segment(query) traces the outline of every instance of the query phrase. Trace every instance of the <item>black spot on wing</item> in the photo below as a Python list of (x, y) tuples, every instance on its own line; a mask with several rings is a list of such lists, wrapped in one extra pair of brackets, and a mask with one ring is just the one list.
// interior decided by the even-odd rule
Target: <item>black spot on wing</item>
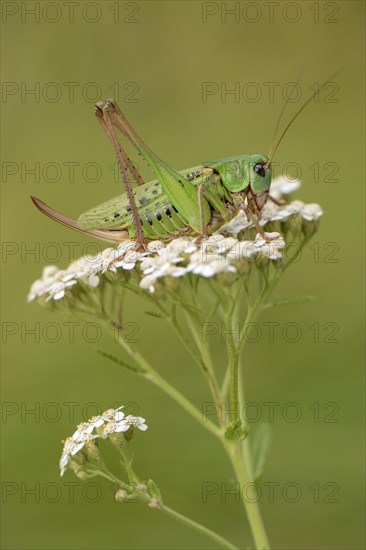
[(170, 210), (168, 206), (166, 209), (165, 207), (165, 212), (169, 218), (170, 216), (171, 218), (171, 214), (172, 215)]
[(150, 201), (149, 200), (146, 196), (143, 196), (140, 200), (139, 198), (139, 203), (142, 205), (146, 204)]
[(151, 225), (153, 225), (153, 221), (150, 215), (148, 214), (147, 213), (146, 218), (147, 222)]
[(161, 221), (162, 220), (162, 216), (160, 212), (158, 211), (159, 212), (155, 212), (155, 215), (158, 221)]
[(115, 218), (116, 218), (120, 217), (120, 213), (116, 212), (115, 212), (113, 216)]

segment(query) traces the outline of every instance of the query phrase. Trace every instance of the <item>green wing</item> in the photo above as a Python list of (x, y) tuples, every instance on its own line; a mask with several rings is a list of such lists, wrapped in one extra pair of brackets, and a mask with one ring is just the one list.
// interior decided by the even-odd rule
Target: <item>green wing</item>
[[(84, 213), (78, 218), (77, 222), (81, 229), (119, 228), (122, 226), (129, 225), (133, 222), (130, 205), (126, 194), (122, 194), (92, 208)], [(139, 213), (141, 217), (154, 211), (168, 206), (172, 203), (165, 194), (161, 185), (156, 179), (134, 189), (133, 193)], [(182, 175), (194, 185), (196, 179), (198, 181), (203, 172), (208, 170), (201, 167), (203, 166), (197, 166), (192, 168), (186, 169), (181, 171)]]

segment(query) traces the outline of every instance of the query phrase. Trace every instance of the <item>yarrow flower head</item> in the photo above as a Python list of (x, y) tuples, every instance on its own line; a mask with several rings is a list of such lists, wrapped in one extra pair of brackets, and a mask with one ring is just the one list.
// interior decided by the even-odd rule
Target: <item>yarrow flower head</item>
[(143, 418), (138, 416), (128, 415), (124, 420), (125, 424), (128, 426), (128, 430), (130, 428), (137, 428), (141, 431), (145, 431), (149, 428), (146, 424), (146, 420)]
[(148, 427), (145, 422), (145, 419), (138, 416), (128, 415), (127, 417), (122, 411), (123, 406), (116, 409), (109, 409), (100, 415), (92, 417), (91, 419), (78, 425), (76, 431), (64, 441), (64, 445), (60, 461), (60, 475), (63, 476), (67, 468), (72, 469), (76, 475), (81, 478), (91, 477), (96, 474), (100, 461), (99, 450), (97, 444), (97, 439), (110, 439), (115, 443), (113, 436), (122, 432), (127, 435), (126, 441), (130, 440), (133, 434), (133, 428), (137, 427), (140, 431), (146, 431)]
[(100, 293), (106, 284), (115, 282), (119, 285), (127, 285), (142, 293), (156, 294), (160, 298), (166, 297), (172, 292), (177, 292), (187, 279), (216, 279), (227, 285), (255, 268), (264, 269), (270, 264), (280, 267), (286, 257), (286, 248), (290, 241), (298, 240), (303, 244), (317, 229), (319, 217), (323, 214), (318, 204), (306, 204), (300, 201), (281, 202), (282, 197), (298, 189), (301, 182), (280, 177), (272, 181), (271, 194), (277, 202), (268, 201), (261, 214), (260, 225), (266, 233), (266, 239), (259, 233), (244, 212), (240, 212), (232, 221), (222, 226), (218, 232), (200, 243), (193, 237), (179, 237), (166, 244), (160, 241), (151, 241), (147, 246), (147, 251), (137, 252), (134, 241), (125, 241), (114, 248), (107, 248), (95, 256), (82, 258), (73, 262), (63, 271), (54, 266), (45, 267), (41, 279), (34, 282), (28, 295), (28, 301), (36, 300), (43, 304), (56, 304), (60, 306), (71, 306), (76, 310), (78, 304), (87, 302), (86, 296), (93, 292)]

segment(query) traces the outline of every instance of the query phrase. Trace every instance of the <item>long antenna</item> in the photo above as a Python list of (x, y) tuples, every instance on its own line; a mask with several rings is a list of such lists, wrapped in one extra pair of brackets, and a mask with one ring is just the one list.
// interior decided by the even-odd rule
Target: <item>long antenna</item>
[[(289, 98), (289, 95), (284, 102), (280, 113), (272, 136), (270, 151), (272, 150), (276, 135), (278, 129), (283, 116), (289, 103), (292, 98), (292, 90)], [(296, 85), (298, 85), (300, 81), (306, 65), (305, 62), (299, 73), (296, 79), (295, 84)]]
[(320, 92), (327, 84), (341, 72), (341, 69), (339, 69), (324, 81), (321, 85), (310, 97), (300, 108), (286, 126), (284, 130), (273, 149), (269, 154), (270, 162), (271, 162), (282, 140), (290, 127), (300, 114), (309, 104)]

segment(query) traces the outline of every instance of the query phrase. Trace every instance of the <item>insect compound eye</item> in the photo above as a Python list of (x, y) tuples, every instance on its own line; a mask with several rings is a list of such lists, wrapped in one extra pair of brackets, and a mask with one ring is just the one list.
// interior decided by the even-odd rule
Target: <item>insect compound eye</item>
[(264, 177), (266, 172), (265, 171), (264, 166), (260, 164), (256, 164), (254, 167), (254, 171), (259, 175), (262, 177)]

